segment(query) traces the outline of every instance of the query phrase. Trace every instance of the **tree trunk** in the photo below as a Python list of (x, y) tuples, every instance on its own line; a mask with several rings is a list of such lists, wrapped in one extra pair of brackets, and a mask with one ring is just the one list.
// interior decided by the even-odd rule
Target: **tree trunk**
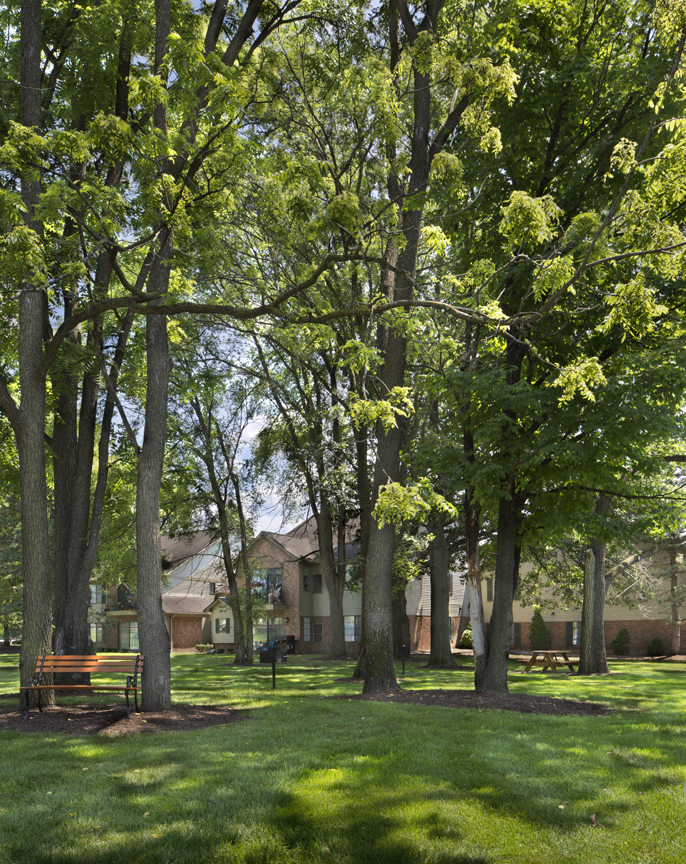
[[(200, 455), (206, 465), (215, 505), (218, 513), (223, 562), (229, 588), (229, 606), (232, 612), (235, 656), (234, 665), (245, 665), (245, 638), (237, 575), (231, 552), (226, 501), (228, 494), (227, 486), (219, 482), (216, 471), (213, 438), (213, 420), (211, 412), (207, 418), (198, 399), (192, 399), (191, 403), (196, 415), (201, 432), (204, 448)], [(226, 446), (223, 433), (218, 424), (214, 421), (214, 429), (229, 477), (236, 491), (237, 501), (240, 506), (240, 494), (238, 484), (238, 478), (233, 471), (233, 459)]]
[[(49, 542), (45, 450), (45, 375), (41, 367), (44, 337), (49, 327), (46, 298), (40, 279), (25, 280), (20, 287), (19, 310), (19, 360), (21, 400), (19, 410), (13, 409), (10, 417), (16, 436), (20, 467), (23, 568), (23, 625), (20, 664), (20, 683), (25, 686), (34, 672), (37, 657), (51, 650), (51, 604)], [(20, 83), (21, 125), (40, 131), (42, 126), (41, 95), (41, 0), (23, 0), (21, 8)], [(23, 178), (21, 192), (28, 216), (28, 227), (42, 237), (42, 225), (33, 217), (40, 193), (40, 181), (32, 175)], [(46, 691), (47, 702), (54, 704), (54, 691)], [(11, 406), (3, 404), (5, 410)]]
[(431, 643), (428, 666), (432, 668), (455, 668), (455, 663), (451, 651), (449, 605), (450, 600), (449, 585), (450, 574), (449, 570), (450, 556), (445, 530), (445, 517), (442, 513), (432, 522), (430, 529), (435, 538), (430, 545), (431, 621), (430, 627)]
[[(322, 491), (320, 498), (319, 507), (316, 513), (320, 555), (323, 576), (329, 596), (330, 616), (330, 634), (329, 655), (333, 657), (345, 656), (345, 633), (344, 628), (343, 605), (345, 582), (345, 574), (341, 580), (339, 569), (336, 565), (333, 543), (333, 528), (329, 503)], [(319, 477), (324, 476), (323, 466)]]
[(595, 555), (590, 547), (585, 553), (582, 615), (580, 639), (580, 649), (579, 674), (591, 674), (594, 667), (594, 662), (592, 649), (593, 641), (593, 622), (595, 562)]
[[(148, 315), (146, 319), (146, 345), (147, 367), (144, 442), (138, 460), (136, 505), (137, 581), (139, 638), (141, 652), (145, 658), (142, 680), (142, 702), (144, 711), (167, 710), (171, 705), (170, 638), (165, 626), (161, 600), (162, 578), (159, 506), (166, 438), (168, 384), (170, 369), (169, 351), (167, 337), (166, 316)], [(156, 269), (164, 268), (168, 280), (168, 270), (165, 259), (170, 257), (169, 240), (162, 262), (156, 264)]]
[(467, 559), (467, 590), (472, 632), (472, 641), (475, 664), (475, 691), (483, 690), (484, 677), (488, 658), (488, 641), (486, 635), (482, 593), (479, 553), (479, 509), (474, 499), (473, 489), (469, 486), (465, 493), (465, 524)]
[(678, 655), (681, 653), (680, 646), (680, 627), (679, 614), (678, 591), (678, 574), (676, 570), (676, 549), (672, 547), (670, 550), (670, 564), (672, 569), (670, 583), (671, 611), (672, 630), (671, 645), (671, 655)]
[[(584, 603), (582, 609), (581, 634), (583, 642), (578, 674), (590, 675), (595, 674), (608, 674), (604, 626), (604, 610), (606, 589), (605, 584), (605, 567), (606, 545), (596, 536), (591, 542), (590, 548), (593, 558), (592, 584), (587, 585), (591, 595), (587, 604), (586, 567), (584, 582)], [(600, 492), (597, 501), (595, 511), (598, 516), (606, 513), (612, 506), (609, 498)], [(591, 563), (589, 558), (586, 565), (590, 568)]]
[(234, 665), (246, 665), (245, 637), (237, 578), (231, 558), (231, 554), (228, 539), (228, 532), (225, 534), (222, 526), (222, 546), (224, 565), (229, 587), (229, 605), (233, 616), (234, 634), (234, 644), (235, 654)]
[(410, 649), (411, 644), (411, 636), (409, 619), (407, 613), (406, 582), (402, 579), (395, 579), (394, 577), (392, 591), (393, 644), (394, 656), (402, 656), (402, 648)]
[(514, 592), (515, 572), (518, 558), (517, 551), (517, 531), (519, 520), (518, 502), (514, 496), (513, 482), (510, 483), (509, 494), (503, 494), (499, 502), (493, 611), (491, 619), (489, 646), (489, 653), (482, 690), (493, 693), (504, 693), (508, 691), (507, 678), (509, 649), (512, 636), (512, 609)]
[[(55, 651), (61, 650), (63, 641), (61, 635), (64, 625), (70, 571), (69, 564), (73, 485), (76, 460), (77, 424), (77, 380), (74, 375), (62, 374), (53, 368), (51, 372), (51, 383), (56, 399), (52, 439), (53, 493), (53, 550)], [(70, 307), (65, 301), (65, 319), (70, 311)], [(73, 341), (71, 333), (67, 341)]]
[[(138, 459), (136, 515), (138, 614), (140, 648), (145, 657), (142, 680), (142, 702), (144, 711), (167, 710), (171, 705), (170, 638), (165, 626), (161, 600), (162, 576), (159, 507), (166, 439), (170, 363), (166, 316), (149, 314), (146, 318), (146, 351), (147, 367), (144, 441)], [(165, 212), (160, 211), (159, 248), (149, 276), (149, 291), (163, 296), (168, 293), (171, 260), (173, 256), (173, 241), (171, 229), (164, 226)], [(155, 72), (159, 74), (167, 51), (170, 31), (170, 0), (155, 0), (156, 25), (155, 38)], [(167, 136), (166, 106), (161, 101), (153, 109), (154, 126), (161, 136)]]
[(395, 533), (393, 525), (387, 523), (381, 528), (373, 518), (368, 563), (363, 601), (363, 612), (365, 624), (365, 672), (363, 693), (378, 693), (398, 691), (393, 659), (392, 618), (391, 588)]
[[(392, 650), (392, 617), (390, 596), (395, 539), (393, 526), (387, 524), (382, 529), (374, 518), (371, 523), (371, 531), (364, 600), (366, 676), (363, 693), (389, 692), (397, 689)], [(417, 65), (413, 69), (413, 122), (411, 152), (409, 164), (410, 178), (407, 193), (410, 197), (427, 188), (432, 158), (429, 149), (429, 133), (431, 125), (431, 82), (428, 74)], [(389, 299), (408, 300), (412, 298), (421, 233), (423, 209), (402, 211), (401, 228), (405, 245), (400, 255), (397, 275), (391, 267), (382, 271), (382, 291)], [(394, 388), (403, 385), (406, 361), (406, 339), (402, 328), (390, 327), (381, 334), (380, 344), (384, 357), (381, 379), (381, 399)], [(379, 421), (376, 426), (377, 452), (372, 493), (372, 503), (376, 502), (379, 487), (384, 483), (398, 481), (401, 443), (399, 429), (385, 430)], [(394, 74), (399, 60), (397, 41), (398, 32), (397, 6), (391, 3), (389, 34), (392, 45), (391, 69)], [(426, 5), (426, 23), (435, 32), (442, 1)], [(401, 204), (397, 177), (392, 173), (388, 181), (391, 198)], [(387, 245), (386, 258), (390, 265), (397, 254), (397, 246), (393, 240)]]
[[(59, 422), (55, 422), (53, 437), (55, 496), (53, 544), (55, 579), (55, 649), (68, 654), (88, 654), (92, 649), (88, 621), (89, 591), (100, 535), (109, 468), (109, 448), (114, 407), (113, 394), (108, 390), (101, 422), (98, 449), (98, 471), (95, 490), (91, 492), (99, 391), (99, 375), (86, 371), (81, 390), (81, 413), (77, 428), (77, 383), (75, 377), (61, 374), (52, 367), (53, 382), (61, 392), (57, 407)], [(131, 60), (131, 22), (124, 19), (120, 38), (115, 107), (115, 114), (124, 121), (128, 121), (128, 91)], [(106, 297), (114, 267), (115, 251), (103, 250), (98, 257), (95, 276), (94, 294), (98, 299)], [(109, 377), (110, 386), (115, 390), (134, 316), (133, 312), (128, 311), (121, 326)], [(114, 189), (121, 181), (124, 162), (120, 159), (107, 171), (106, 186)], [(99, 360), (102, 340), (96, 318), (89, 338)], [(75, 289), (65, 291), (65, 320), (73, 313)], [(66, 683), (89, 683), (90, 675), (63, 675), (58, 679)], [(72, 218), (68, 216), (64, 236), (76, 235), (77, 227)], [(85, 169), (83, 165), (74, 169), (72, 178), (75, 183), (82, 179)], [(68, 337), (69, 341), (80, 342), (81, 333), (79, 328)], [(108, 377), (103, 362), (102, 373)]]
[[(60, 621), (56, 623), (54, 638), (55, 651), (75, 655), (86, 655), (92, 652), (88, 614), (90, 598), (90, 569), (84, 570), (83, 564), (88, 542), (88, 531), (90, 515), (91, 487), (99, 389), (99, 376), (87, 373), (83, 380), (78, 433), (78, 440), (75, 447), (75, 456), (68, 500), (61, 503), (55, 495), (56, 510), (63, 504), (71, 510), (68, 522), (68, 569)], [(61, 684), (90, 684), (90, 676), (86, 674), (63, 674), (57, 679)]]
[[(364, 610), (364, 599), (366, 579), (366, 570), (368, 553), (372, 511), (368, 464), (368, 442), (369, 430), (366, 426), (355, 431), (356, 445), (356, 470), (360, 511), (360, 553), (362, 573), (362, 606)], [(360, 647), (354, 672), (352, 677), (356, 679), (364, 678), (366, 669), (365, 634), (365, 620), (362, 614)]]
[(252, 591), (252, 581), (250, 565), (247, 552), (248, 546), (247, 529), (238, 480), (236, 476), (232, 474), (232, 481), (235, 491), (241, 538), (241, 560), (245, 575), (246, 591), (245, 614), (245, 627), (244, 638), (246, 643), (244, 661), (244, 665), (252, 666), (254, 661), (253, 618)]

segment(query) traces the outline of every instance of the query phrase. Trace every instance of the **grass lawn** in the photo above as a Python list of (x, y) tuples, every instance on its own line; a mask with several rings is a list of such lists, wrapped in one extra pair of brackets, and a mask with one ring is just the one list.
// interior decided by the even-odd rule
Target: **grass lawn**
[[(140, 862), (236, 862), (274, 864), (310, 862), (370, 862), (384, 864), (519, 862), (609, 862), (621, 864), (684, 862), (686, 856), (686, 669), (679, 664), (612, 662), (612, 677), (583, 679), (511, 671), (510, 690), (600, 702), (615, 709), (609, 717), (557, 717), (321, 698), (360, 692), (360, 685), (336, 680), (350, 675), (353, 666), (297, 657), (277, 669), (277, 691), (271, 692), (271, 666), (237, 670), (226, 656), (175, 655), (172, 661), (174, 702), (222, 704), (245, 708), (250, 720), (196, 731), (106, 738), (0, 732), (0, 864)], [(433, 672), (409, 663), (403, 687), (471, 689), (473, 677), (469, 671)], [(0, 694), (18, 687), (18, 657), (0, 654)]]

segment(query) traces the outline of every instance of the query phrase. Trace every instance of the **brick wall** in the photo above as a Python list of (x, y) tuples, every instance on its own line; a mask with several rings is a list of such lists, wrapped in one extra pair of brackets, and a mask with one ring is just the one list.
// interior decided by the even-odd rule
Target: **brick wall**
[[(301, 639), (299, 643), (299, 652), (303, 654), (314, 653), (328, 653), (330, 645), (330, 620), (328, 616), (311, 616), (311, 637), (314, 638), (314, 624), (322, 624), (323, 638), (322, 643), (316, 643), (312, 641), (305, 641)], [(299, 625), (302, 633), (302, 621), (299, 619)], [(352, 644), (358, 645), (358, 643), (345, 643)]]
[(281, 564), (282, 574), (283, 598), (286, 608), (282, 615), (284, 619), (284, 635), (293, 635), (297, 642), (300, 638), (299, 593), (300, 588), (299, 561), (285, 561)]
[(122, 616), (108, 616), (105, 627), (105, 649), (115, 651), (119, 650), (119, 641), (118, 643), (119, 630), (118, 626), (119, 622), (133, 621), (137, 620), (137, 614)]
[(629, 648), (629, 655), (645, 655), (648, 644), (656, 637), (662, 638), (665, 652), (671, 652), (672, 630), (671, 621), (642, 619), (630, 621), (609, 621), (605, 623), (606, 651), (611, 652), (610, 644), (615, 638), (620, 629), (626, 627), (631, 637)]
[[(609, 621), (605, 622), (605, 634), (606, 650), (608, 654), (612, 654), (611, 643), (615, 638), (620, 629), (627, 628), (631, 637), (631, 642), (629, 646), (629, 655), (640, 656), (645, 656), (646, 650), (653, 638), (658, 637), (662, 638), (665, 650), (668, 654), (671, 650), (671, 622), (663, 620), (640, 619), (642, 620)], [(555, 650), (564, 650), (568, 648), (572, 650), (578, 651), (579, 646), (570, 646), (567, 642), (567, 622), (561, 621), (549, 621), (545, 624), (552, 634), (551, 648)], [(523, 621), (521, 629), (521, 650), (530, 650), (529, 627), (527, 623)]]
[(171, 620), (171, 624), (173, 631), (173, 650), (177, 649), (194, 648), (196, 644), (200, 644), (204, 643), (203, 630), (203, 616), (181, 616), (177, 615)]
[(426, 616), (409, 615), (410, 628), (411, 651), (429, 651), (431, 642), (430, 633), (430, 617)]
[[(256, 568), (267, 568), (282, 567), (282, 591), (283, 607), (276, 612), (267, 612), (267, 616), (280, 617), (284, 618), (284, 635), (293, 635), (298, 641), (300, 637), (299, 596), (299, 562), (293, 558), (276, 544), (267, 538), (263, 538), (251, 548), (250, 557), (252, 566)], [(238, 577), (242, 582), (245, 578), (241, 569)]]

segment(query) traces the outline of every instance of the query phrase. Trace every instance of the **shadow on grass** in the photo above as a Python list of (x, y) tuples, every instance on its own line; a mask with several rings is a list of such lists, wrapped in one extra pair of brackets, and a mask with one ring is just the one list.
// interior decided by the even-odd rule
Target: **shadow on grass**
[[(309, 667), (291, 666), (295, 692), (278, 692), (250, 710), (256, 722), (222, 733), (217, 730), (150, 736), (145, 741), (59, 740), (38, 747), (24, 735), (11, 738), (13, 767), (5, 769), (3, 822), (7, 817), (0, 862), (49, 864), (108, 864), (120, 861), (185, 864), (214, 861), (235, 864), (359, 864), (418, 864), (430, 859), (441, 864), (484, 864), (497, 861), (550, 862), (566, 858), (595, 864), (613, 859), (639, 814), (651, 828), (639, 836), (654, 861), (678, 860), (660, 846), (669, 835), (656, 833), (673, 823), (674, 793), (683, 780), (684, 704), (679, 680), (672, 673), (651, 683), (641, 676), (625, 681), (554, 681), (528, 684), (525, 691), (611, 703), (618, 710), (610, 717), (543, 717), (502, 712), (312, 698), (303, 685), (315, 683)], [(643, 700), (659, 700), (651, 716), (623, 708), (633, 686)], [(231, 700), (236, 698), (245, 679), (268, 670), (233, 668)], [(318, 687), (325, 696), (345, 666), (331, 666)], [(642, 860), (634, 848), (623, 860)], [(590, 831), (591, 813), (602, 828)]]

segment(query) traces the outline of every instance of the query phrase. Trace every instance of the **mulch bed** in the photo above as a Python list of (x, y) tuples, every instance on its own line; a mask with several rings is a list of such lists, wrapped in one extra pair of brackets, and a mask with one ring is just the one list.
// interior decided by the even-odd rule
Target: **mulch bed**
[(502, 710), (533, 714), (551, 715), (600, 716), (612, 713), (611, 709), (596, 703), (550, 697), (511, 693), (499, 695), (477, 692), (469, 690), (403, 690), (397, 693), (380, 695), (367, 695), (334, 697), (360, 699), (373, 701), (482, 710)]
[(176, 705), (169, 711), (138, 714), (131, 711), (130, 720), (126, 720), (126, 710), (119, 704), (114, 705), (98, 703), (66, 706), (44, 709), (42, 713), (32, 708), (28, 721), (23, 719), (23, 713), (16, 707), (10, 708), (0, 707), (0, 731), (8, 730), (43, 734), (64, 733), (75, 735), (104, 735), (112, 737), (126, 734), (197, 730), (211, 726), (224, 725), (246, 719), (245, 712), (225, 707)]

